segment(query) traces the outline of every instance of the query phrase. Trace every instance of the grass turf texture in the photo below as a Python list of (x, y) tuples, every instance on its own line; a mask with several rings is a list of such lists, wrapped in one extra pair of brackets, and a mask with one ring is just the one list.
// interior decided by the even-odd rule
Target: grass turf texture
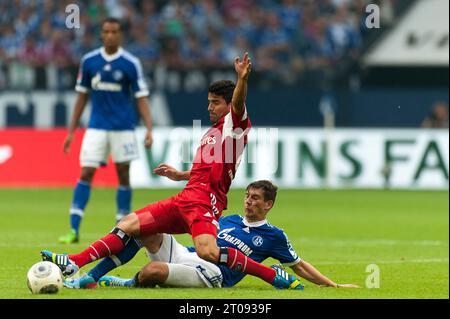
[[(71, 245), (57, 244), (57, 238), (69, 229), (68, 207), (72, 196), (72, 189), (0, 189), (0, 213), (1, 227), (0, 258), (2, 267), (0, 273), (0, 298), (68, 298), (173, 299), (184, 298), (221, 298), (225, 299), (246, 298), (256, 299), (325, 298), (449, 298), (449, 219), (448, 192), (345, 190), (336, 191), (314, 190), (280, 190), (275, 206), (268, 216), (271, 223), (284, 229), (300, 257), (313, 264), (324, 274), (339, 283), (354, 283), (360, 285), (362, 289), (341, 289), (321, 288), (304, 280), (305, 291), (286, 291), (276, 290), (259, 279), (248, 276), (235, 287), (224, 289), (196, 289), (166, 288), (144, 289), (120, 288), (100, 288), (92, 290), (72, 290), (64, 288), (58, 295), (32, 295), (26, 285), (26, 273), (30, 266), (40, 260), (39, 250), (46, 249), (56, 252), (76, 253), (110, 231), (114, 225), (115, 209), (115, 189), (93, 189), (81, 228), (81, 243)], [(132, 206), (136, 209), (174, 194), (177, 190), (134, 190)], [(148, 261), (143, 250), (127, 265), (112, 271), (112, 275), (131, 277)], [(380, 270), (380, 289), (366, 289), (366, 267), (370, 264), (377, 264)], [(229, 208), (223, 215), (242, 212), (243, 190), (232, 190), (229, 195)], [(191, 244), (190, 235), (178, 235), (178, 241), (184, 244)], [(276, 262), (269, 258), (264, 264), (270, 265)], [(92, 263), (81, 270), (90, 270)]]

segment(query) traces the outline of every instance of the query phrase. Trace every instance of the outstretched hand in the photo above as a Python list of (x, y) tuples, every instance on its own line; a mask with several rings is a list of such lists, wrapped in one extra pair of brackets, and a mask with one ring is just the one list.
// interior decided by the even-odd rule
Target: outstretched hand
[(237, 74), (239, 78), (246, 80), (247, 80), (248, 77), (251, 71), (251, 67), (252, 65), (249, 56), (248, 52), (247, 51), (244, 55), (243, 60), (240, 59), (240, 57), (236, 57), (234, 61), (235, 69)]
[(177, 170), (173, 167), (165, 163), (163, 163), (159, 165), (152, 171), (156, 174), (160, 176), (164, 176), (170, 179), (175, 181), (179, 181), (180, 180), (179, 176), (180, 177), (179, 171)]
[[(361, 288), (357, 285), (353, 284), (335, 284), (337, 285), (333, 287), (335, 288)], [(332, 287), (334, 286), (324, 285), (319, 286), (324, 288), (328, 287)]]
[(338, 288), (361, 288), (358, 285), (352, 284), (338, 284)]

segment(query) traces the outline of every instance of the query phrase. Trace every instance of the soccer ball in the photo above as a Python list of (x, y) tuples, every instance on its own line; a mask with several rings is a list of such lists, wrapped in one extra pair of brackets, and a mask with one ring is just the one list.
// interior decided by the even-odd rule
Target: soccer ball
[(56, 265), (48, 261), (43, 261), (35, 264), (30, 268), (27, 274), (27, 284), (30, 290), (34, 294), (54, 294), (61, 290), (63, 286), (63, 276), (60, 268)]

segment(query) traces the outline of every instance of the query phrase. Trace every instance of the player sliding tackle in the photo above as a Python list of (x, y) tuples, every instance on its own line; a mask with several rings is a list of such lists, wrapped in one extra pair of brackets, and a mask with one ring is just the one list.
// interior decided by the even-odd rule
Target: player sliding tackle
[[(164, 234), (158, 234), (148, 237), (143, 243), (152, 261), (145, 266), (131, 279), (125, 279), (103, 275), (116, 268), (118, 264), (124, 264), (129, 261), (133, 254), (130, 248), (124, 250), (116, 256), (112, 256), (104, 259), (86, 274), (74, 280), (65, 280), (65, 286), (71, 288), (93, 288), (97, 286), (97, 281), (102, 286), (152, 287), (156, 285), (172, 287), (230, 287), (235, 285), (243, 279), (245, 274), (231, 270), (226, 267), (207, 262), (198, 257), (195, 251), (178, 243), (172, 235)], [(256, 261), (261, 262), (270, 257), (275, 259), (287, 266), (291, 267), (296, 274), (316, 284), (329, 287), (353, 288), (358, 286), (350, 284), (337, 284), (319, 272), (314, 266), (299, 258), (283, 230), (276, 227), (267, 221), (267, 214), (273, 208), (277, 193), (277, 187), (269, 181), (262, 180), (251, 183), (247, 187), (244, 202), (244, 216), (234, 215), (219, 218), (220, 230), (217, 239), (218, 245), (222, 247), (232, 247), (238, 249)]]
[(85, 265), (99, 259), (119, 253), (127, 244), (135, 242), (132, 238), (139, 238), (144, 241), (146, 237), (159, 233), (177, 234), (190, 233), (197, 253), (200, 258), (215, 264), (225, 266), (235, 271), (256, 276), (278, 288), (290, 288), (301, 287), (296, 279), (281, 270), (276, 270), (256, 262), (235, 248), (229, 247), (218, 247), (216, 242), (218, 222), (223, 210), (227, 208), (227, 194), (247, 142), (247, 135), (251, 125), (245, 104), (248, 78), (251, 71), (251, 60), (246, 52), (242, 60), (238, 56), (234, 62), (237, 79), (236, 85), (231, 81), (219, 81), (210, 85), (208, 95), (210, 120), (214, 124), (202, 138), (190, 171), (180, 172), (168, 166), (161, 165), (154, 171), (158, 174), (177, 180), (188, 180), (186, 187), (177, 195), (149, 205), (125, 217), (109, 234), (95, 242), (79, 254), (55, 254), (48, 251), (41, 251), (43, 259), (56, 263), (62, 270), (65, 275), (72, 275)]

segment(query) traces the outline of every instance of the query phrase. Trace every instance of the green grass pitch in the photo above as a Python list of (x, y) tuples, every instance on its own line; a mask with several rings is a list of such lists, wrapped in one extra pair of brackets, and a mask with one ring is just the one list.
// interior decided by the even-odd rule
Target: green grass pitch
[[(234, 288), (220, 289), (180, 289), (166, 288), (144, 289), (118, 288), (99, 288), (91, 290), (72, 290), (64, 288), (58, 295), (31, 295), (26, 285), (26, 273), (30, 266), (40, 260), (39, 251), (43, 249), (72, 253), (79, 251), (111, 230), (114, 224), (115, 206), (115, 189), (93, 189), (81, 228), (81, 243), (65, 246), (57, 243), (57, 238), (69, 229), (68, 209), (73, 189), (0, 189), (0, 258), (1, 262), (0, 281), (0, 298), (62, 298), (66, 299), (83, 298), (157, 299), (220, 298), (226, 299), (247, 298), (256, 299), (377, 298), (449, 298), (449, 217), (448, 192), (391, 191), (375, 190), (280, 190), (274, 209), (269, 214), (269, 221), (285, 230), (300, 257), (313, 264), (324, 274), (339, 283), (354, 283), (360, 285), (361, 289), (341, 289), (321, 288), (304, 280), (305, 291), (277, 291), (259, 279), (248, 276)], [(133, 207), (137, 209), (149, 203), (175, 194), (178, 190), (135, 190), (133, 197)], [(129, 264), (113, 271), (112, 274), (127, 277), (134, 275), (148, 260), (142, 250)], [(242, 213), (243, 190), (231, 190), (229, 198), (229, 210), (223, 214)], [(380, 272), (380, 288), (366, 288), (367, 267), (371, 264), (376, 264)], [(189, 235), (182, 235), (177, 237), (181, 243), (191, 244)], [(266, 260), (268, 266), (275, 260)]]

